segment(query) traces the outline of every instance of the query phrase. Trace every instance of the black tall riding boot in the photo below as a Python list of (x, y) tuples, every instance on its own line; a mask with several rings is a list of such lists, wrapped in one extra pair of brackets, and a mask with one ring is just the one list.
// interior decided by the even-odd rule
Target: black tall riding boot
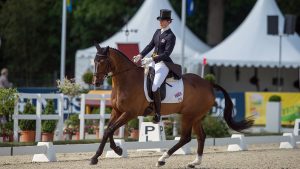
[(160, 113), (161, 105), (161, 101), (160, 88), (158, 88), (156, 92), (153, 92), (153, 98), (155, 110), (155, 115), (153, 119), (153, 123), (159, 123), (160, 121), (161, 114)]

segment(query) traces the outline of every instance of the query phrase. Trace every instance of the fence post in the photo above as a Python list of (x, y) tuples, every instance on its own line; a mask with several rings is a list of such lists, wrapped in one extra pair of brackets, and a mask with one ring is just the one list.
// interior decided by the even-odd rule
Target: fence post
[(58, 110), (59, 118), (57, 127), (58, 133), (58, 140), (63, 140), (63, 129), (64, 125), (63, 127), (64, 111), (63, 113), (64, 109), (63, 111), (64, 100), (64, 96), (63, 94), (59, 94), (58, 101)]
[[(18, 129), (19, 131), (18, 123), (18, 119), (19, 121), (18, 116), (19, 112), (18, 114), (19, 110), (18, 112), (18, 105), (19, 101), (17, 101), (16, 103), (15, 101), (14, 112), (13, 120), (14, 122), (14, 141), (18, 141)], [(20, 93), (19, 97), (21, 95)]]
[(106, 102), (105, 97), (105, 95), (103, 94), (101, 95), (100, 104), (100, 116), (99, 131), (99, 137), (102, 138), (104, 134), (105, 119), (104, 114), (105, 116), (105, 100)]
[(81, 140), (84, 139), (84, 134), (85, 120), (84, 115), (85, 117), (85, 102), (86, 96), (87, 95), (83, 94), (81, 96), (81, 106), (80, 104), (81, 108), (79, 117), (80, 121), (80, 138)]
[(138, 116), (139, 124), (139, 131), (141, 129), (141, 125), (144, 120), (144, 117), (142, 116)]
[(41, 135), (41, 117), (42, 107), (42, 103), (41, 94), (37, 94), (37, 98), (36, 113), (36, 136), (35, 140), (38, 142), (40, 141)]

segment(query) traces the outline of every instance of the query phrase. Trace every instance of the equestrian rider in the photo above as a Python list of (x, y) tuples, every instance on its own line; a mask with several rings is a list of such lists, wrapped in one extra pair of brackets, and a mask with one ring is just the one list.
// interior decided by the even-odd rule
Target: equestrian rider
[[(160, 115), (161, 117), (160, 110), (161, 104), (160, 87), (166, 78), (169, 72), (169, 68), (166, 66), (165, 62), (169, 62), (173, 63), (170, 57), (176, 42), (176, 38), (174, 34), (171, 30), (169, 26), (172, 21), (171, 14), (171, 10), (161, 9), (160, 12), (160, 16), (157, 17), (157, 20), (159, 20), (161, 29), (157, 29), (153, 36), (152, 40), (150, 42), (141, 53), (133, 57), (134, 62), (138, 62), (142, 58), (142, 64), (145, 65), (149, 64), (150, 68), (153, 67), (152, 71), (156, 73), (155, 74), (152, 88), (153, 96), (155, 111), (155, 116), (153, 120), (154, 123), (158, 123), (160, 120)], [(154, 51), (151, 57), (144, 57), (153, 49), (154, 47)], [(150, 74), (151, 69), (148, 70)], [(152, 62), (152, 67), (151, 65)]]

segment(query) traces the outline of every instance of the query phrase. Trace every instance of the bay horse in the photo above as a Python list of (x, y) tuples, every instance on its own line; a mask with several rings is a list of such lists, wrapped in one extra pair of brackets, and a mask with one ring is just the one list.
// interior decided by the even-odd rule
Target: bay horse
[[(145, 109), (148, 107), (149, 103), (146, 99), (144, 92), (144, 69), (136, 65), (121, 52), (116, 49), (108, 47), (101, 48), (99, 44), (95, 43), (97, 51), (94, 61), (95, 63), (95, 70), (93, 80), (93, 84), (97, 86), (103, 84), (104, 78), (111, 74), (113, 83), (111, 96), (112, 108), (111, 117), (109, 121), (108, 126), (104, 133), (101, 143), (96, 153), (91, 159), (90, 165), (94, 165), (98, 163), (98, 157), (102, 155), (105, 144), (109, 139), (111, 148), (119, 155), (122, 155), (122, 149), (116, 145), (113, 139), (113, 134), (115, 130), (124, 125), (130, 120), (143, 115)], [(213, 84), (197, 75), (188, 73), (182, 76), (184, 87), (184, 94), (182, 103), (161, 104), (161, 114), (164, 115), (175, 113), (181, 114), (181, 136), (179, 142), (161, 156), (155, 166), (161, 166), (165, 164), (165, 160), (173, 154), (177, 150), (187, 143), (191, 141), (192, 129), (197, 136), (198, 147), (196, 159), (187, 165), (190, 167), (195, 167), (196, 165), (200, 165), (206, 136), (202, 126), (201, 121), (213, 106), (215, 102), (214, 89), (220, 90), (224, 94), (225, 100), (224, 118), (228, 126), (235, 131), (241, 131), (250, 127), (254, 122), (248, 118), (241, 121), (234, 121), (232, 116), (233, 112), (233, 104), (229, 95), (222, 87), (216, 84)]]

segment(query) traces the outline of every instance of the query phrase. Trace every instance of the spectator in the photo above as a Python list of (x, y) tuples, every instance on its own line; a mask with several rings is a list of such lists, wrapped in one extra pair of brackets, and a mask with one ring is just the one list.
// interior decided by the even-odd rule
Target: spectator
[(0, 83), (0, 88), (8, 88), (12, 87), (12, 82), (11, 84), (8, 80), (8, 69), (4, 68), (1, 70)]

